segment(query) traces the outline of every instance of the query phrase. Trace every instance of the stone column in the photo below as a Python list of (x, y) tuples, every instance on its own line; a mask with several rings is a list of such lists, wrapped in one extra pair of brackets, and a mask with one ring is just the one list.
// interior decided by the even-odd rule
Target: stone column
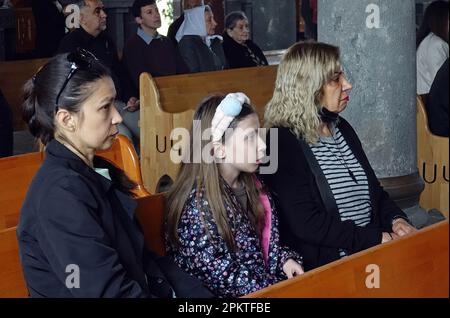
[(391, 196), (408, 215), (414, 224), (420, 228), (428, 221), (428, 214), (418, 206), (419, 195), (423, 189), (423, 182), (418, 173), (416, 161), (416, 60), (415, 37), (415, 0), (393, 1), (389, 0), (318, 0), (318, 37), (319, 41), (340, 46), (342, 59), (353, 87), (348, 107), (343, 114), (357, 131), (370, 162), (382, 184)]

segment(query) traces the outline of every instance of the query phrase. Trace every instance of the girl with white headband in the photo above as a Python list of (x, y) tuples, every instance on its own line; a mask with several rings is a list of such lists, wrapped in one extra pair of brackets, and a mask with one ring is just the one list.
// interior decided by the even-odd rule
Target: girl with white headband
[[(203, 101), (194, 114), (194, 128), (200, 122), (202, 136), (211, 127), (211, 138), (201, 141), (203, 153), (210, 153), (214, 160), (202, 160), (198, 163), (183, 163), (177, 179), (168, 194), (165, 221), (167, 251), (180, 267), (201, 280), (217, 297), (238, 297), (258, 290), (284, 279), (302, 274), (301, 257), (290, 249), (280, 246), (277, 215), (272, 199), (255, 174), (266, 147), (264, 141), (258, 135), (259, 120), (247, 97), (240, 92), (225, 96), (212, 96)], [(245, 160), (237, 160), (236, 154), (246, 153)], [(191, 150), (196, 141), (191, 131)], [(191, 159), (195, 156), (190, 154)]]

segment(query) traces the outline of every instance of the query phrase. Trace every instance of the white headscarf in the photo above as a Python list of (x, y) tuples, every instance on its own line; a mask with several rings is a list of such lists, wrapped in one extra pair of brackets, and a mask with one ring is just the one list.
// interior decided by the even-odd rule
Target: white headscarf
[(176, 39), (178, 42), (182, 39), (184, 35), (195, 35), (200, 36), (204, 38), (208, 35), (207, 33), (205, 21), (205, 12), (207, 5), (203, 5), (205, 6), (200, 6), (189, 9), (184, 11), (184, 20), (178, 31), (176, 35)]

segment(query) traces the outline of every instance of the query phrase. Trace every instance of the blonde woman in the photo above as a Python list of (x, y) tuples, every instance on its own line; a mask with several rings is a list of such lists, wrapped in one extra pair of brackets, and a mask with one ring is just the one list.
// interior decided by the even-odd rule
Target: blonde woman
[[(214, 96), (207, 99), (201, 104), (194, 115), (194, 119), (200, 121), (202, 137), (211, 127), (211, 139), (202, 140), (202, 153), (211, 153), (212, 159), (204, 158), (198, 163), (183, 163), (177, 179), (168, 194), (166, 219), (167, 231), (167, 250), (181, 268), (198, 278), (218, 297), (236, 297), (253, 292), (284, 279), (304, 273), (300, 263), (301, 258), (297, 253), (279, 245), (278, 222), (277, 213), (270, 197), (254, 173), (265, 150), (265, 144), (258, 135), (259, 121), (257, 115), (246, 99), (245, 95), (239, 93), (222, 96)], [(244, 153), (249, 155), (241, 161), (237, 155)], [(190, 149), (194, 149), (195, 142), (192, 136)], [(224, 133), (229, 127), (232, 131), (230, 135)]]
[(273, 98), (266, 107), (265, 118), (266, 127), (278, 128), (278, 169), (276, 173), (262, 176), (265, 183), (275, 193), (275, 200), (280, 213), (280, 234), (288, 245), (301, 253), (304, 258), (304, 269), (309, 270), (362, 250), (407, 234), (414, 231), (406, 216), (389, 197), (380, 185), (355, 132), (346, 120), (339, 115), (346, 107), (349, 100), (349, 91), (353, 88), (343, 73), (338, 48), (324, 43), (297, 43), (290, 48), (279, 65)]

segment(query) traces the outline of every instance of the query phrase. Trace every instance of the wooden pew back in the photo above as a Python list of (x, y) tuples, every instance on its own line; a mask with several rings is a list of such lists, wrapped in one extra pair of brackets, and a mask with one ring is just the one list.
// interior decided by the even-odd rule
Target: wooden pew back
[[(0, 230), (0, 297), (28, 297), (28, 293), (19, 257), (19, 250), (16, 235), (16, 226), (6, 229)], [(139, 221), (143, 229), (146, 243), (149, 248), (160, 255), (164, 255), (165, 251), (163, 235), (163, 228), (164, 194), (159, 194), (152, 196), (142, 196), (137, 199), (138, 206), (136, 212)]]
[(31, 60), (7, 61), (0, 62), (0, 87), (6, 100), (11, 108), (13, 115), (13, 125), (15, 131), (26, 129), (26, 125), (22, 118), (23, 88), (24, 84), (44, 65), (48, 62), (48, 59), (33, 59)]
[[(248, 297), (448, 297), (449, 277), (449, 237), (448, 220), (421, 230), (416, 234), (369, 249), (311, 271), (301, 277), (280, 283), (253, 294)], [(143, 230), (147, 246), (160, 255), (165, 255), (163, 220), (164, 218), (165, 194), (159, 194), (139, 199), (138, 206), (136, 213)], [(370, 273), (366, 273), (367, 266), (372, 264), (379, 265), (381, 278), (379, 289), (370, 289), (365, 286), (366, 279)]]
[(4, 229), (18, 225), (19, 212), (26, 195), (29, 186), (33, 177), (39, 168), (44, 156), (44, 152), (37, 152), (28, 154), (4, 158), (0, 159), (0, 170), (3, 178), (0, 181), (0, 229)]
[(139, 197), (149, 196), (150, 194), (145, 188), (143, 184), (139, 160), (133, 145), (129, 139), (123, 135), (118, 135), (116, 140), (110, 149), (102, 151), (98, 151), (96, 154), (111, 161), (118, 167), (125, 171), (128, 177), (132, 180), (137, 183), (137, 187), (134, 191), (135, 195)]
[[(33, 177), (39, 168), (44, 156), (42, 151), (37, 153), (32, 153), (19, 156), (8, 157), (0, 159), (0, 170), (2, 174), (2, 180), (0, 180), (0, 229), (16, 226), (18, 224), (19, 212), (26, 195), (29, 186)], [(112, 147), (108, 150), (98, 152), (98, 155), (108, 159), (125, 171), (130, 178), (138, 184), (135, 194), (139, 197), (151, 195), (144, 187), (140, 171), (139, 161), (133, 147), (130, 142), (125, 136), (119, 135)]]
[(449, 138), (433, 135), (429, 129), (426, 110), (421, 98), (418, 95), (417, 100), (417, 163), (419, 172), (425, 183), (425, 188), (420, 197), (420, 206), (428, 210), (432, 208), (435, 208), (442, 212), (448, 219), (449, 215), (449, 172), (450, 168), (449, 163)]
[[(380, 245), (310, 271), (301, 276), (281, 282), (247, 296), (251, 298), (271, 298), (282, 297), (287, 298), (302, 297), (338, 298), (359, 297), (369, 298), (386, 297), (392, 298), (405, 297), (449, 297), (449, 225), (447, 220), (421, 230), (417, 233), (401, 239)], [(378, 272), (379, 279), (375, 278)]]
[(18, 244), (16, 234), (16, 227), (0, 230), (0, 298), (21, 298), (28, 297), (28, 293), (20, 261)]
[[(246, 296), (250, 298), (273, 298), (318, 297), (324, 298), (351, 297), (449, 297), (449, 227), (448, 220), (421, 230), (417, 233), (361, 252), (313, 270), (299, 277), (283, 281), (259, 291)], [(11, 228), (0, 231), (0, 297), (27, 297), (27, 292), (19, 258), (18, 246), (16, 238), (16, 228)], [(143, 228), (147, 246), (159, 254), (164, 256), (164, 247), (162, 235), (163, 195), (159, 194), (152, 196), (139, 198), (137, 214)]]
[(138, 201), (138, 206), (136, 210), (136, 215), (143, 230), (146, 244), (149, 249), (162, 256), (166, 254), (166, 251), (164, 241), (164, 230), (163, 226), (165, 202), (165, 193), (161, 193), (137, 199)]
[(140, 91), (141, 111), (140, 115), (141, 145), (141, 167), (145, 187), (152, 192), (156, 192), (157, 185), (160, 178), (166, 174), (175, 180), (179, 165), (173, 163), (170, 157), (171, 144), (178, 141), (171, 141), (171, 133), (174, 128), (185, 128), (189, 130), (192, 125), (193, 111), (206, 96), (217, 93), (243, 92), (248, 95), (262, 120), (265, 106), (272, 96), (276, 77), (277, 66), (248, 68), (163, 77), (153, 78), (147, 73), (140, 74)]

